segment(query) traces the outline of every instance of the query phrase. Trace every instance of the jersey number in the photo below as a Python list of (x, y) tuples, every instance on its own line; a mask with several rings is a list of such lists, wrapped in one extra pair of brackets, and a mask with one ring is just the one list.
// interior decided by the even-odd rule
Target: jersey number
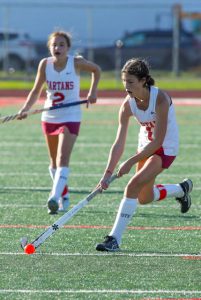
[(59, 92), (55, 92), (54, 95), (54, 99), (52, 103), (53, 103), (53, 106), (60, 104), (64, 99), (65, 97), (63, 96), (65, 95)]
[(150, 122), (149, 126), (146, 126), (146, 130), (148, 134), (147, 135), (148, 138), (151, 142), (153, 139), (153, 135), (152, 128), (154, 128), (154, 125)]

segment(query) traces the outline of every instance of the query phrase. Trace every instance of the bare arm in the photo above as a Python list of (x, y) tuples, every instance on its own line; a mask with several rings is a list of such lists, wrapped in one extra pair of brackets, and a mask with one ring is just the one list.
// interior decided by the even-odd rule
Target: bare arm
[[(39, 64), (38, 69), (35, 80), (34, 85), (27, 98), (23, 106), (19, 112), (21, 114), (24, 112), (29, 111), (34, 104), (36, 102), (40, 95), (45, 81), (45, 73), (46, 59), (43, 59)], [(19, 119), (26, 117), (26, 114), (23, 114), (23, 116), (20, 116)]]
[(156, 123), (154, 133), (154, 137), (152, 141), (141, 151), (127, 160), (126, 162), (122, 163), (119, 169), (118, 174), (120, 177), (121, 175), (129, 173), (129, 172), (133, 165), (140, 161), (145, 159), (152, 155), (152, 154), (162, 146), (165, 136), (167, 128), (168, 117), (169, 105), (170, 105), (168, 96), (164, 93), (160, 92), (157, 99), (156, 114)]
[(78, 72), (82, 71), (86, 72), (91, 73), (91, 82), (90, 87), (87, 98), (88, 99), (90, 103), (95, 103), (97, 99), (97, 91), (98, 83), (100, 79), (101, 70), (99, 66), (81, 57), (77, 57), (76, 59), (75, 57), (75, 67), (77, 71)]

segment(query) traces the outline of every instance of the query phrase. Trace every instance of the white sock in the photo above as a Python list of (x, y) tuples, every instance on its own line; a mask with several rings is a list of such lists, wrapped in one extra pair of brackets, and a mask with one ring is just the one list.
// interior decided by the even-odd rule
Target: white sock
[(120, 245), (122, 236), (123, 233), (135, 212), (137, 207), (138, 201), (137, 199), (128, 198), (124, 197), (121, 202), (119, 207), (115, 222), (111, 231), (109, 235), (115, 237), (117, 241), (118, 245)]
[(153, 201), (163, 200), (164, 198), (173, 197), (183, 197), (184, 195), (183, 189), (182, 188), (180, 184), (166, 184), (162, 185), (155, 185), (153, 189), (154, 195), (154, 199)]
[(54, 178), (52, 190), (51, 195), (51, 197), (56, 198), (57, 201), (60, 198), (65, 186), (66, 185), (69, 172), (69, 168), (67, 167), (58, 167), (56, 170), (55, 176)]
[(55, 175), (56, 171), (56, 168), (51, 168), (53, 167), (49, 166), (49, 173), (52, 180), (54, 180)]

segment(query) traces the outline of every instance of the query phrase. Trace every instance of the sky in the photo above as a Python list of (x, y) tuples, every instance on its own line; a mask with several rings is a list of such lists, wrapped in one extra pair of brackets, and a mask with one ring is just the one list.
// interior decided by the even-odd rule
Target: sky
[[(127, 31), (131, 31), (150, 28), (170, 28), (172, 25), (172, 6), (176, 3), (182, 4), (182, 9), (189, 12), (201, 12), (201, 0), (140, 0), (56, 0), (0, 0), (0, 28), (10, 28), (28, 32), (33, 39), (46, 41), (49, 34), (53, 31), (59, 28), (71, 32), (73, 38), (73, 42), (77, 47), (103, 45), (110, 44), (121, 37)], [(185, 25), (187, 29), (191, 29), (192, 21), (186, 20)]]

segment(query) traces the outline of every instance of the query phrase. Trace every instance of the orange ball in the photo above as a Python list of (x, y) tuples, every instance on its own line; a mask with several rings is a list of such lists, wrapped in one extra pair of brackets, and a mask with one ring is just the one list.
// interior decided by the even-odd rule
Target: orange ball
[(34, 254), (35, 252), (35, 248), (33, 244), (27, 244), (24, 248), (24, 253), (30, 255), (30, 254)]

